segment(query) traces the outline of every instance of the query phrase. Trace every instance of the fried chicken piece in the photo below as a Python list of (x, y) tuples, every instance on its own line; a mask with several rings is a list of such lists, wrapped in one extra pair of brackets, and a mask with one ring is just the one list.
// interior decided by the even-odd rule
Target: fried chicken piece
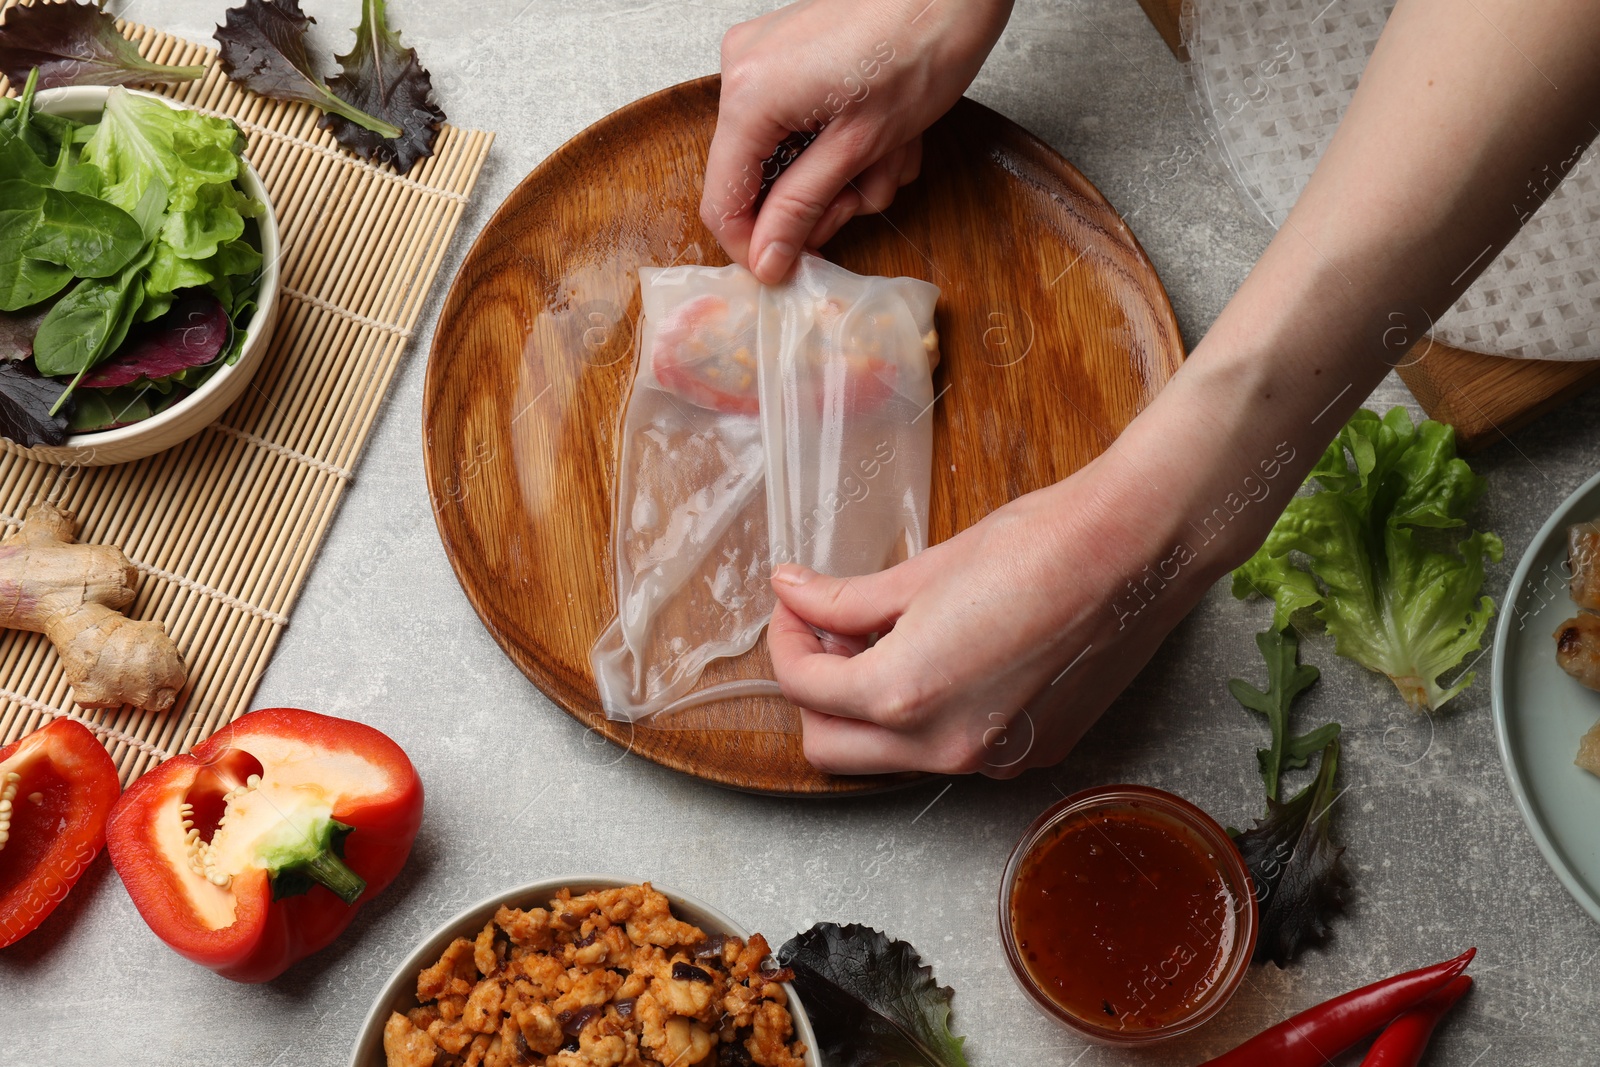
[(650, 992), (646, 992), (638, 997), (633, 1010), (633, 1016), (637, 1020), (641, 1031), (640, 1044), (657, 1060), (664, 1060), (662, 1051), (666, 1044), (665, 1026), (670, 1016)]
[(534, 1053), (545, 1057), (555, 1053), (565, 1041), (565, 1035), (549, 1004), (537, 1002), (516, 1009), (514, 1015), (517, 1026), (525, 1042)]
[(502, 948), (496, 944), (498, 929), (496, 923), (491, 920), (480, 933), (474, 943), (474, 964), (480, 974), (486, 977), (493, 974), (499, 967), (502, 960)]
[(452, 1054), (460, 1054), (477, 1035), (460, 1021), (448, 1021), (441, 1019), (428, 1026), (427, 1034), (441, 1049)]
[(433, 1067), (438, 1051), (438, 1046), (425, 1031), (418, 1029), (408, 1017), (394, 1011), (384, 1026), (383, 1045), (388, 1067)]
[(513, 945), (525, 948), (547, 950), (553, 943), (553, 932), (551, 928), (551, 914), (543, 908), (537, 908), (524, 911), (502, 906), (494, 915), (494, 923), (506, 932)]
[(461, 1067), (481, 1067), (492, 1041), (492, 1036), (480, 1034), (474, 1037)]
[(424, 1030), (434, 1021), (441, 1017), (437, 1006), (430, 1004), (418, 1006), (405, 1013), (414, 1027)]
[(649, 944), (665, 948), (679, 945), (692, 946), (705, 941), (707, 935), (697, 927), (672, 917), (669, 901), (664, 895), (650, 887), (649, 883), (642, 883), (643, 899), (626, 921), (626, 929), (629, 937), (639, 945)]
[(633, 969), (634, 945), (621, 928), (612, 925), (602, 917), (598, 920), (604, 927), (591, 930), (585, 937), (564, 948), (563, 959), (568, 965), (589, 968), (600, 966), (629, 970)]
[[(745, 1048), (759, 1067), (804, 1067), (803, 1058), (790, 1049), (790, 1039), (793, 1031), (792, 1022), (788, 1009), (771, 1000), (763, 1002), (757, 1009), (754, 1016), (751, 1036), (745, 1041)], [(803, 1053), (803, 1048), (796, 1043), (795, 1048)]]
[(524, 1067), (533, 1061), (519, 1049), (516, 1043), (518, 1035), (514, 1023), (508, 1019), (500, 1032), (492, 1037), (483, 1060), (483, 1067)]
[(675, 1016), (665, 1021), (665, 1045), (657, 1055), (666, 1063), (686, 1067), (699, 1063), (710, 1055), (716, 1044), (716, 1038), (698, 1023), (681, 1016)]
[(679, 952), (669, 960), (653, 961), (647, 969), (651, 975), (650, 992), (656, 1001), (672, 1014), (689, 1017), (708, 1024), (715, 1022), (719, 1012), (718, 1004), (727, 985), (721, 975), (698, 965), (685, 953)]
[(1588, 611), (1600, 612), (1600, 520), (1571, 525), (1568, 531), (1568, 564), (1571, 575), (1569, 587), (1571, 599), (1580, 607)]
[(759, 991), (741, 983), (731, 984), (722, 1000), (721, 1008), (723, 1015), (724, 1029), (742, 1029), (751, 1026), (756, 1009), (765, 1001)]
[(621, 975), (609, 970), (599, 970), (578, 974), (573, 980), (570, 990), (556, 999), (551, 1006), (558, 1019), (565, 1013), (573, 1014), (586, 1007), (604, 1005), (610, 1001), (624, 980)]
[(541, 954), (524, 957), (516, 961), (511, 971), (520, 976), (533, 987), (529, 996), (545, 1000), (554, 1000), (571, 989), (572, 981), (567, 970), (560, 961), (550, 956)]
[(501, 1022), (504, 987), (500, 981), (487, 978), (477, 984), (463, 1009), (462, 1022), (467, 1028), (480, 1033), (493, 1033), (499, 1030)]
[(420, 972), (417, 985), (417, 1000), (426, 1002), (448, 994), (468, 994), (477, 980), (478, 972), (474, 962), (474, 942), (463, 938), (456, 938), (445, 951), (438, 962)]
[(1557, 646), (1556, 662), (1577, 681), (1591, 689), (1600, 690), (1600, 616), (1582, 613), (1562, 623), (1554, 633)]
[(446, 1022), (455, 1022), (461, 1018), (467, 998), (467, 994), (450, 994), (438, 998), (435, 1004), (438, 1018)]

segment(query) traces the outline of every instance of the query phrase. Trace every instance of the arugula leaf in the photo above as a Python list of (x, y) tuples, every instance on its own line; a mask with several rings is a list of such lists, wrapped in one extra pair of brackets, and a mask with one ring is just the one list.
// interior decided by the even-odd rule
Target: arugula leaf
[(1330, 723), (1307, 735), (1291, 737), (1288, 731), (1290, 708), (1294, 698), (1318, 680), (1320, 673), (1316, 667), (1297, 663), (1298, 641), (1291, 629), (1265, 631), (1256, 635), (1256, 643), (1266, 662), (1268, 670), (1268, 690), (1262, 693), (1241, 679), (1231, 679), (1228, 684), (1229, 691), (1242, 706), (1266, 716), (1271, 732), (1270, 747), (1256, 752), (1268, 799), (1278, 799), (1281, 771), (1306, 766), (1310, 754), (1321, 749), (1339, 732), (1338, 724)]
[(1232, 832), (1233, 838), (1251, 873), (1260, 910), (1261, 926), (1255, 954), (1256, 961), (1271, 960), (1281, 967), (1308, 944), (1319, 943), (1331, 933), (1330, 919), (1344, 907), (1343, 891), (1350, 887), (1340, 862), (1344, 847), (1333, 845), (1328, 831), (1340, 746), (1336, 737), (1323, 749), (1316, 779), (1286, 803), (1269, 798), (1267, 817), (1246, 833)]
[(948, 987), (940, 987), (912, 947), (865, 926), (821, 923), (787, 941), (778, 951), (779, 964), (794, 970), (794, 983), (806, 1005), (825, 1059), (842, 1067), (967, 1067), (962, 1048), (964, 1039), (950, 1034), (949, 1023), (953, 993)]
[(229, 78), (250, 90), (272, 98), (309, 103), (387, 139), (400, 138), (404, 132), (399, 127), (368, 114), (337, 96), (318, 74), (306, 50), (305, 34), (314, 20), (303, 14), (296, 0), (246, 0), (242, 6), (227, 10), (224, 25), (217, 28), (213, 36), (219, 42), (222, 67)]
[(0, 69), (14, 84), (25, 80), (30, 69), (38, 68), (40, 89), (68, 85), (119, 85), (131, 83), (166, 83), (191, 80), (204, 75), (204, 67), (163, 65), (146, 60), (139, 53), (137, 45), (119, 32), (114, 17), (91, 3), (64, 2), (12, 7), (0, 28)]
[(41, 444), (60, 445), (66, 440), (68, 417), (52, 415), (53, 408), (65, 392), (61, 383), (39, 376), (24, 363), (9, 361), (0, 364), (0, 434), (25, 448)]
[[(1259, 551), (1234, 573), (1233, 592), (1240, 599), (1256, 592), (1275, 600), (1274, 628), (1282, 628), (1299, 612), (1313, 611), (1336, 640), (1336, 652), (1390, 678), (1411, 707), (1437, 709), (1473, 682), (1471, 671), (1446, 688), (1438, 679), (1477, 651), (1495, 604), (1487, 595), (1480, 598), (1485, 562), (1500, 561), (1504, 545), (1495, 534), (1474, 532), (1453, 542), (1443, 531), (1465, 526), (1465, 514), (1481, 495), (1484, 484), (1456, 454), (1453, 428), (1427, 419), (1415, 427), (1405, 409), (1396, 407), (1381, 418), (1369, 410), (1359, 410), (1330, 445), (1308, 479), (1317, 490), (1292, 500)], [(1303, 553), (1303, 565), (1289, 554)]]
[(430, 156), (445, 114), (432, 100), (431, 76), (420, 64), (415, 49), (402, 45), (399, 33), (388, 26), (385, 0), (363, 0), (361, 22), (356, 31), (356, 43), (349, 53), (336, 56), (342, 71), (327, 84), (339, 96), (369, 114), (381, 117), (403, 131), (399, 137), (387, 138), (335, 114), (325, 115), (318, 124), (330, 130), (343, 146), (378, 163), (392, 162), (399, 173), (406, 174), (418, 160)]

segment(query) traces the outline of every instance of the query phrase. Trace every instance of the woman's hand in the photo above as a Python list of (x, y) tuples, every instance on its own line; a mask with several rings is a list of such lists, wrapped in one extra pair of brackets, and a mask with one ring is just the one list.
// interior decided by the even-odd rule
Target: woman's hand
[[(1136, 473), (1114, 452), (1055, 486), (1019, 498), (953, 538), (879, 574), (837, 580), (786, 564), (772, 579), (780, 601), (769, 626), (769, 648), (785, 697), (802, 708), (805, 755), (815, 766), (836, 773), (871, 773), (910, 769), (1005, 776), (1059, 761), (1151, 656), (1164, 637), (1222, 571), (1216, 552), (1186, 555), (1175, 546), (1194, 537), (1178, 530), (1175, 510), (1163, 517)], [(863, 652), (865, 635), (883, 635)]]
[[(764, 284), (782, 280), (802, 250), (821, 246), (855, 215), (884, 211), (900, 188), (915, 178), (921, 166), (921, 133), (955, 103), (979, 69), (1009, 17), (1011, 0), (803, 0), (729, 29), (722, 44), (722, 86), (718, 123), (708, 158), (701, 215), (733, 260), (750, 268)], [(757, 213), (757, 201), (767, 183), (771, 186)]]

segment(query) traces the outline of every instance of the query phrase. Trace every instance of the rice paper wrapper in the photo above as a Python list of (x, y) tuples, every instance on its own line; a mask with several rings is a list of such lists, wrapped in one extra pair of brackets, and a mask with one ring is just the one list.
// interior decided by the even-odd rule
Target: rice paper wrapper
[(591, 656), (602, 704), (610, 718), (675, 725), (689, 708), (702, 708), (694, 724), (706, 725), (718, 700), (779, 692), (776, 682), (752, 669), (713, 685), (699, 685), (704, 670), (716, 659), (739, 656), (756, 644), (776, 602), (768, 581), (774, 567), (788, 561), (834, 576), (865, 575), (893, 565), (926, 548), (932, 441), (935, 285), (913, 279), (863, 277), (808, 254), (782, 286), (763, 287), (741, 266), (641, 268), (642, 311), (636, 376), (623, 421), (612, 538), (617, 616), (598, 639)]

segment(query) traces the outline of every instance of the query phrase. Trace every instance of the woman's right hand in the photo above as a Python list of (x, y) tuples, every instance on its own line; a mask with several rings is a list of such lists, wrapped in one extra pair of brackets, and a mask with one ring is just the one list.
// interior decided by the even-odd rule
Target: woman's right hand
[[(921, 168), (921, 133), (956, 102), (978, 71), (1008, 19), (1012, 0), (802, 0), (731, 28), (722, 43), (722, 85), (718, 123), (708, 157), (701, 216), (729, 254), (769, 285), (785, 277), (803, 249), (820, 247), (852, 217), (882, 211)], [(786, 167), (783, 152), (794, 152), (798, 136), (813, 138)], [(772, 185), (756, 211), (763, 183)]]

